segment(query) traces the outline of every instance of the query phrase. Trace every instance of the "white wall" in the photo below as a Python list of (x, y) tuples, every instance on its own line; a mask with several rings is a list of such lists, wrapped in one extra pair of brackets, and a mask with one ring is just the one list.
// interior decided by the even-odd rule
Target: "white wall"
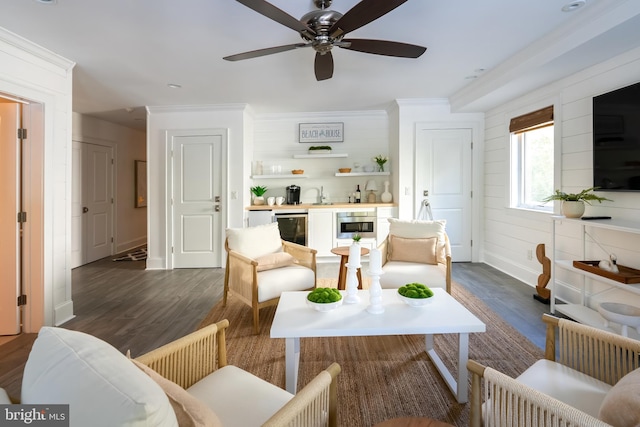
[[(484, 261), (501, 270), (534, 286), (541, 271), (541, 266), (533, 255), (532, 260), (527, 259), (527, 251), (533, 250), (534, 255), (536, 246), (540, 242), (547, 245), (547, 256), (551, 256), (551, 222), (549, 214), (527, 212), (509, 208), (508, 191), (509, 175), (508, 150), (509, 136), (508, 127), (510, 118), (546, 105), (555, 104), (556, 144), (561, 145), (554, 186), (568, 192), (575, 192), (592, 186), (592, 97), (640, 81), (640, 49), (635, 49), (622, 55), (530, 93), (490, 111), (486, 114), (484, 177), (484, 226), (485, 238), (483, 247)], [(620, 264), (640, 269), (640, 236), (599, 230), (591, 233), (608, 251), (616, 253)], [(615, 218), (636, 220), (640, 214), (640, 193), (605, 193), (602, 194), (615, 201), (587, 208), (586, 215), (609, 215)], [(582, 255), (579, 227), (563, 224), (558, 231), (558, 254), (561, 258), (578, 260)], [(577, 278), (573, 273), (558, 270), (558, 278), (566, 285), (559, 290), (558, 295), (572, 302), (579, 302), (576, 288)], [(608, 256), (599, 248), (591, 243), (586, 250), (590, 259), (602, 259)]]
[(44, 188), (34, 205), (42, 208), (42, 223), (39, 232), (40, 251), (34, 263), (42, 264), (42, 269), (35, 267), (27, 287), (28, 296), (27, 315), (25, 322), (26, 332), (37, 332), (42, 325), (58, 325), (73, 316), (70, 261), (71, 245), (71, 133), (71, 117), (72, 71), (74, 63), (56, 55), (0, 28), (0, 93), (22, 98), (42, 104), (44, 108), (44, 125), (42, 138), (44, 145), (44, 171), (43, 176)]
[[(359, 184), (364, 199), (366, 182), (373, 178), (378, 187), (378, 200), (384, 188), (383, 182), (391, 178), (383, 176), (336, 177), (339, 168), (350, 167), (354, 173), (356, 164), (360, 165), (359, 172), (366, 165), (374, 167), (373, 157), (379, 154), (389, 156), (389, 141), (388, 118), (386, 111), (376, 110), (372, 111), (296, 113), (257, 115), (254, 124), (254, 147), (251, 162), (262, 161), (264, 173), (270, 173), (271, 165), (279, 165), (283, 173), (291, 173), (291, 169), (303, 169), (306, 178), (254, 179), (250, 186), (261, 185), (269, 187), (266, 196), (285, 196), (285, 187), (293, 184), (301, 186), (301, 203), (314, 203), (319, 201), (320, 188), (322, 185), (329, 202), (347, 203), (349, 194), (354, 192)], [(344, 141), (340, 143), (298, 143), (299, 123), (326, 123), (328, 122), (340, 122), (344, 124)], [(348, 158), (294, 159), (293, 154), (308, 154), (308, 146), (327, 145), (332, 147), (332, 153), (348, 153)], [(391, 156), (386, 166), (386, 170), (395, 170), (398, 161)], [(245, 187), (244, 193), (249, 194), (249, 187)]]
[(73, 140), (90, 143), (106, 143), (111, 146), (115, 147), (114, 194), (115, 215), (114, 242), (115, 253), (123, 252), (146, 243), (147, 231), (147, 208), (135, 208), (135, 160), (146, 160), (146, 133), (111, 123), (85, 115), (73, 113)]

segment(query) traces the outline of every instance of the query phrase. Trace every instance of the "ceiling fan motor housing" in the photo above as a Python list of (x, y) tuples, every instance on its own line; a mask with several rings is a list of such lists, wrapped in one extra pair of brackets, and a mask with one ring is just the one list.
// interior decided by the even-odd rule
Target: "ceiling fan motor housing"
[(339, 42), (342, 38), (342, 36), (335, 38), (329, 37), (329, 31), (335, 22), (336, 22), (342, 17), (341, 13), (331, 10), (318, 10), (307, 13), (299, 20), (317, 33), (311, 37), (304, 33), (300, 33), (303, 39), (312, 43), (312, 47), (318, 52), (325, 53), (331, 50), (335, 42)]

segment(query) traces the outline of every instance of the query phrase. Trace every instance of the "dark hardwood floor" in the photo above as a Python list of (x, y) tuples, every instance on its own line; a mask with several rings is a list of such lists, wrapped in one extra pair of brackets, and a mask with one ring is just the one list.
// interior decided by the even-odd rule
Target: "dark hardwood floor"
[[(72, 275), (75, 318), (61, 325), (66, 328), (86, 332), (107, 341), (124, 353), (129, 349), (134, 357), (191, 332), (222, 297), (224, 274), (224, 269), (145, 270), (144, 261), (131, 261), (113, 262), (110, 257), (72, 270)], [(454, 263), (453, 280), (473, 293), (539, 347), (544, 348), (545, 332), (541, 319), (542, 314), (549, 311), (549, 306), (534, 300), (532, 296), (535, 289), (489, 266), (479, 263)], [(22, 372), (28, 354), (36, 334), (24, 334), (0, 347), (0, 385), (14, 398), (19, 397)], [(338, 263), (318, 264), (318, 277), (337, 277)]]

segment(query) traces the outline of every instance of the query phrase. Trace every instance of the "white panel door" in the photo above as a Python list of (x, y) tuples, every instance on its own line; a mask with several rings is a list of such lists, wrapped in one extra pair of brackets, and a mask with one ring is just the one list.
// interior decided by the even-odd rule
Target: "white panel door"
[(112, 146), (73, 141), (72, 160), (72, 249), (71, 254), (72, 268), (95, 261), (113, 254), (114, 205), (113, 200), (113, 150)]
[[(417, 135), (416, 158), (416, 190), (415, 195), (416, 217), (424, 200), (428, 200), (434, 219), (445, 219), (447, 223), (446, 228), (451, 244), (453, 261), (463, 262), (472, 260), (471, 241), (472, 237), (471, 230), (471, 196), (472, 159), (471, 148), (471, 129), (447, 129), (441, 130), (419, 129)], [(428, 196), (424, 196), (424, 191), (428, 191)]]
[(173, 179), (172, 185), (173, 195), (172, 199), (173, 205), (173, 268), (196, 268), (221, 267), (221, 238), (220, 234), (221, 212), (221, 167), (222, 135), (177, 135), (172, 138), (173, 159), (172, 163)]
[(20, 333), (20, 311), (17, 304), (17, 299), (20, 292), (20, 259), (21, 255), (20, 234), (20, 229), (17, 217), (20, 207), (20, 141), (17, 137), (17, 130), (20, 126), (19, 104), (13, 103), (0, 103), (0, 201), (0, 242), (3, 242), (0, 246), (0, 335), (14, 335)]

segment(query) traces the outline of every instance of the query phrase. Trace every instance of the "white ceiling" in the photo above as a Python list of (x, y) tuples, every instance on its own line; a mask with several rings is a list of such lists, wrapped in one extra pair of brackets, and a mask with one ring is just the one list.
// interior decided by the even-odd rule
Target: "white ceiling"
[[(588, 0), (585, 6), (569, 14), (560, 10), (569, 0), (411, 0), (381, 18), (353, 32), (347, 37), (384, 39), (426, 46), (428, 50), (418, 59), (393, 58), (334, 48), (335, 71), (333, 79), (316, 82), (313, 70), (314, 50), (302, 49), (236, 62), (225, 61), (221, 57), (246, 51), (301, 42), (300, 35), (233, 0), (58, 0), (53, 4), (43, 4), (35, 0), (1, 0), (0, 5), (0, 26), (77, 63), (74, 69), (73, 110), (132, 127), (144, 128), (144, 106), (247, 103), (258, 113), (362, 110), (386, 108), (392, 100), (410, 98), (449, 98), (454, 111), (482, 111), (496, 104), (640, 45), (640, 0)], [(271, 0), (273, 4), (296, 18), (315, 8), (311, 0)], [(331, 8), (345, 14), (359, 0), (335, 0)], [(168, 83), (181, 84), (181, 89), (169, 89)]]

